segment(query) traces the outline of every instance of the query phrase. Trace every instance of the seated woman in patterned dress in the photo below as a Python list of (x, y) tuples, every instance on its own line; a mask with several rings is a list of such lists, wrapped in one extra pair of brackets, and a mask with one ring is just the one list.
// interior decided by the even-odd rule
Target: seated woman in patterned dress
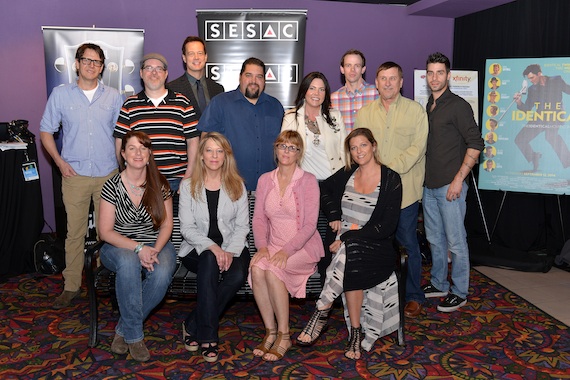
[(249, 281), (267, 333), (262, 342), (254, 349), (253, 354), (268, 361), (275, 361), (281, 359), (291, 345), (289, 334), (289, 293), (292, 297), (301, 298), (306, 297), (306, 284), (308, 279), (315, 271), (317, 263), (324, 254), (324, 250), (321, 238), (316, 228), (319, 209), (319, 187), (314, 175), (302, 170), (299, 166), (303, 153), (303, 140), (297, 131), (282, 131), (277, 138), (274, 149), (277, 160), (277, 169), (261, 176), (257, 184), (253, 223), (253, 232), (257, 252), (251, 259)]
[[(380, 163), (376, 154), (377, 143), (369, 129), (360, 128), (352, 131), (345, 140), (345, 149), (347, 153), (347, 166), (334, 174), (321, 184), (321, 205), (331, 227), (337, 234), (336, 240), (330, 244), (330, 250), (335, 253), (327, 271), (325, 283), (317, 304), (317, 309), (297, 340), (299, 345), (311, 345), (317, 340), (326, 325), (333, 301), (342, 294), (345, 307), (345, 319), (350, 330), (348, 346), (344, 356), (355, 360), (361, 357), (361, 348), (369, 351), (377, 338), (396, 330), (399, 322), (397, 282), (395, 272), (397, 256), (393, 243), (399, 216), (402, 193), (400, 175)], [(364, 341), (361, 335), (364, 327)]]

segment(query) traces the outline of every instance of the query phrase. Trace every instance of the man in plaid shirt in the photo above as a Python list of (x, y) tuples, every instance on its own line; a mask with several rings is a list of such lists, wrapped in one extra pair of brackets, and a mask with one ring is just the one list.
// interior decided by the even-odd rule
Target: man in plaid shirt
[(362, 77), (366, 70), (366, 60), (363, 53), (354, 49), (346, 51), (342, 57), (340, 63), (340, 70), (345, 78), (345, 85), (331, 94), (331, 102), (332, 108), (340, 110), (348, 134), (352, 131), (357, 111), (364, 106), (378, 98), (378, 94), (377, 90), (373, 84), (366, 83)]

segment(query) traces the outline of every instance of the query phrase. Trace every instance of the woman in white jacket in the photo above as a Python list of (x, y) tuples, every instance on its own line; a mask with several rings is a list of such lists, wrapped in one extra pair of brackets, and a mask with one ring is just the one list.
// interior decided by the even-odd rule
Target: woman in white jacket
[(346, 131), (340, 111), (335, 109), (331, 109), (330, 95), (331, 93), (329, 84), (324, 74), (317, 72), (311, 72), (303, 78), (295, 103), (295, 108), (286, 112), (282, 124), (282, 130), (295, 130), (302, 136), (305, 148), (305, 153), (301, 165), (302, 169), (315, 175), (319, 181), (324, 180), (344, 166), (345, 162), (344, 147), (344, 140), (346, 136)]
[(247, 275), (250, 257), (247, 245), (247, 235), (249, 231), (249, 219), (247, 193), (242, 179), (239, 175), (230, 143), (223, 135), (216, 132), (209, 132), (201, 139), (192, 177), (181, 184), (179, 207), (180, 228), (183, 240), (179, 253), (182, 263), (191, 271), (197, 274), (197, 307), (189, 315), (183, 324), (183, 338), (186, 349), (193, 352), (201, 349), (203, 358), (208, 362), (215, 362), (218, 357), (218, 334), (219, 320), (229, 302), (244, 283)]

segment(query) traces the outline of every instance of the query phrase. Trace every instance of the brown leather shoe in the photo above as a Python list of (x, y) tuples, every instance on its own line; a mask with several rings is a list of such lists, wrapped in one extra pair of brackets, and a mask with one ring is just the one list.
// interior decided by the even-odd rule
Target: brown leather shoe
[(136, 342), (128, 345), (129, 352), (132, 358), (137, 361), (144, 362), (149, 360), (150, 358), (150, 354), (143, 340)]
[(122, 355), (127, 353), (129, 349), (128, 345), (125, 341), (123, 337), (117, 334), (115, 334), (114, 338), (111, 345), (111, 350), (113, 353), (120, 354)]
[(404, 313), (406, 317), (411, 318), (417, 317), (421, 312), (422, 310), (422, 305), (416, 301), (410, 301), (408, 302), (407, 302), (404, 309)]

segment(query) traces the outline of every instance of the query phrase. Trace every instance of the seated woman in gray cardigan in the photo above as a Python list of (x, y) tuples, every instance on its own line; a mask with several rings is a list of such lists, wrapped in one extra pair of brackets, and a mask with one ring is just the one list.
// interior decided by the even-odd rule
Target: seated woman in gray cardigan
[(247, 193), (242, 179), (238, 173), (231, 145), (223, 135), (216, 132), (209, 132), (201, 140), (191, 179), (182, 182), (180, 190), (179, 213), (181, 234), (184, 238), (179, 253), (182, 263), (191, 271), (197, 274), (197, 307), (188, 316), (182, 326), (184, 345), (187, 350), (193, 352), (201, 350), (203, 358), (208, 362), (215, 362), (218, 358), (218, 334), (219, 320), (229, 302), (245, 282), (250, 260), (246, 237), (249, 231), (249, 219)]

